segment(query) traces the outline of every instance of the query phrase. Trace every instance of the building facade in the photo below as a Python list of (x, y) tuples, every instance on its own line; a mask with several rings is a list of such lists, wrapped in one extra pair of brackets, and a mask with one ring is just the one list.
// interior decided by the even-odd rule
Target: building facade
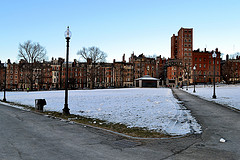
[[(221, 60), (221, 53), (216, 48), (215, 52), (217, 55), (216, 59), (216, 63), (214, 64), (214, 59), (212, 55), (214, 51), (206, 51), (206, 49), (203, 51), (197, 50), (193, 50), (193, 28), (182, 28), (178, 31), (178, 35), (173, 34), (171, 38), (171, 58), (168, 59), (167, 64), (167, 81), (169, 85), (174, 86), (188, 85), (194, 83), (194, 76), (196, 76), (196, 83), (205, 83), (213, 81), (213, 70), (215, 64), (215, 72), (216, 77), (215, 81), (220, 83), (221, 77), (221, 70), (220, 72), (221, 64), (220, 66)], [(195, 72), (193, 69), (194, 65), (196, 68)]]
[[(79, 62), (75, 60), (66, 64), (65, 60), (61, 58), (55, 59), (53, 57), (51, 61), (35, 62), (32, 64), (27, 63), (21, 59), (18, 64), (16, 63), (11, 63), (9, 59), (7, 65), (7, 88), (11, 90), (47, 90), (64, 89), (65, 87), (66, 65), (68, 65), (69, 80), (68, 84), (69, 89), (97, 88), (122, 87), (135, 87), (134, 80), (141, 77), (146, 75), (163, 80), (164, 75), (164, 68), (166, 61), (166, 59), (160, 57), (152, 58), (147, 57), (143, 54), (137, 56), (133, 53), (129, 59), (129, 62), (126, 62), (124, 53), (122, 61), (117, 62), (113, 59), (113, 63), (95, 63), (90, 59), (87, 60), (87, 62)], [(4, 83), (4, 68), (1, 62), (0, 71), (0, 81)], [(1, 85), (1, 89), (5, 86)]]

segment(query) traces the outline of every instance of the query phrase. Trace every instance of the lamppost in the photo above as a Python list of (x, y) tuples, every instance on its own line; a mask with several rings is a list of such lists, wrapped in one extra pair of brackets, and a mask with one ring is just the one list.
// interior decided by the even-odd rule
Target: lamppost
[(63, 114), (65, 115), (69, 115), (70, 114), (69, 110), (70, 110), (68, 107), (68, 66), (69, 50), (69, 42), (72, 34), (71, 33), (69, 29), (69, 26), (68, 26), (66, 31), (65, 32), (65, 38), (67, 43), (66, 58), (66, 67), (65, 82), (65, 102), (63, 110)]
[(217, 55), (214, 51), (212, 55), (212, 56), (214, 59), (214, 72), (213, 83), (214, 87), (213, 94), (212, 98), (215, 99), (216, 99), (215, 88), (215, 60)]
[(193, 93), (197, 92), (196, 91), (195, 89), (196, 77), (195, 72), (196, 68), (195, 65), (193, 68), (194, 72), (194, 88)]
[(186, 71), (187, 79), (187, 83), (186, 86), (187, 84), (186, 90), (188, 90), (188, 73)]
[(3, 102), (6, 102), (6, 75), (7, 71), (6, 73), (7, 67), (7, 63), (5, 61), (4, 65), (5, 71), (5, 75), (4, 88), (4, 95)]
[(204, 74), (204, 86), (205, 88), (206, 79), (205, 81), (206, 77)]

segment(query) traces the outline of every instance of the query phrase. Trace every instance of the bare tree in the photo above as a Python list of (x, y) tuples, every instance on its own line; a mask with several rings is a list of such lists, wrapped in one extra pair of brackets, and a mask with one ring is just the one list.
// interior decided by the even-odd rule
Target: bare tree
[(83, 47), (83, 49), (78, 51), (77, 54), (78, 55), (80, 55), (80, 59), (85, 59), (83, 60), (87, 61), (87, 59), (91, 59), (93, 63), (101, 62), (105, 62), (106, 60), (107, 54), (99, 49), (99, 48), (94, 46), (92, 47), (87, 48)]
[(87, 79), (90, 79), (91, 85), (90, 83), (90, 88), (94, 88), (96, 86), (95, 84), (97, 72), (96, 74), (96, 63), (101, 62), (105, 62), (106, 60), (107, 54), (99, 49), (98, 47), (93, 47), (95, 46), (87, 48), (83, 47), (81, 51), (80, 49), (77, 53), (77, 55), (80, 55), (80, 59), (82, 59), (86, 61), (91, 60), (88, 62), (92, 63), (88, 65), (92, 66), (91, 67), (88, 72), (87, 75), (89, 78)]
[(21, 44), (20, 42), (19, 46), (19, 50), (18, 59), (19, 59), (23, 60), (20, 66), (24, 72), (26, 74), (24, 74), (28, 80), (30, 84), (30, 89), (33, 90), (34, 76), (33, 72), (35, 71), (33, 70), (38, 68), (40, 62), (44, 60), (46, 57), (46, 49), (38, 43), (32, 42), (29, 40)]

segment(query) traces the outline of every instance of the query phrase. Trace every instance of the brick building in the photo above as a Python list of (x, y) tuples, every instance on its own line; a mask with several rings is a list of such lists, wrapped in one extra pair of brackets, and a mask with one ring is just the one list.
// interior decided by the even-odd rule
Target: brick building
[(229, 55), (226, 55), (226, 60), (224, 61), (222, 61), (222, 67), (221, 72), (222, 78), (225, 82), (229, 84), (230, 83), (239, 83), (240, 81), (240, 56), (236, 56), (236, 58), (231, 58), (230, 60)]
[[(196, 67), (195, 76), (196, 74), (196, 82), (199, 83), (211, 83), (213, 82), (214, 64), (214, 59), (212, 56), (212, 55), (214, 51), (206, 51), (206, 47), (204, 50), (205, 51), (200, 51), (200, 49), (196, 50), (193, 51), (193, 65), (197, 66)], [(216, 48), (215, 52), (217, 55), (217, 57), (215, 59), (215, 82), (219, 82), (221, 81), (220, 76), (221, 70), (220, 72), (221, 65), (220, 67), (221, 61), (221, 57), (220, 59), (221, 54), (218, 50), (218, 48)]]
[[(147, 57), (142, 54), (137, 56), (133, 53), (129, 59), (129, 62), (126, 62), (124, 53), (122, 60), (123, 61), (117, 62), (114, 59), (113, 63), (93, 63), (91, 59), (88, 59), (87, 62), (79, 62), (76, 60), (68, 63), (69, 83), (69, 89), (94, 88), (123, 87), (133, 87), (135, 79), (148, 75), (159, 79), (164, 80), (164, 70), (166, 59), (160, 56), (155, 58), (151, 58)], [(52, 60), (48, 62), (47, 61), (39, 62), (34, 62), (34, 64), (27, 64), (24, 60), (20, 60), (18, 64), (16, 63), (11, 63), (9, 59), (7, 70), (7, 88), (14, 90), (26, 90), (31, 88), (31, 84), (33, 90), (65, 89), (66, 64), (62, 58), (54, 59), (53, 57)], [(1, 82), (4, 75), (3, 70), (4, 69), (3, 64), (1, 64), (0, 71)]]
[[(213, 51), (206, 51), (206, 48), (204, 51), (200, 51), (200, 49), (196, 50), (193, 51), (193, 29), (191, 28), (182, 28), (178, 31), (178, 35), (173, 34), (171, 38), (171, 57), (167, 62), (167, 83), (170, 85), (175, 86), (184, 85), (188, 85), (194, 81), (194, 75), (193, 66), (196, 66), (196, 73), (195, 71), (196, 78), (196, 82), (199, 83), (203, 83), (212, 82), (213, 80), (213, 68), (214, 64), (212, 56)], [(216, 77), (215, 81), (220, 83), (220, 75), (221, 77), (220, 66), (221, 59), (220, 57), (221, 53), (216, 48), (216, 55), (217, 53), (216, 62)]]

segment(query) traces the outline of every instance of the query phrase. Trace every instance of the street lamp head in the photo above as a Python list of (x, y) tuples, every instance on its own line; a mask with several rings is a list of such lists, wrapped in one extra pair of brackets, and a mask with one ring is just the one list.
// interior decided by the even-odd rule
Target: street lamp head
[(68, 37), (70, 39), (72, 35), (71, 31), (69, 30), (69, 26), (68, 26), (66, 31), (65, 32), (65, 36), (66, 40)]
[(216, 58), (217, 55), (215, 51), (214, 51), (212, 55), (213, 58)]

